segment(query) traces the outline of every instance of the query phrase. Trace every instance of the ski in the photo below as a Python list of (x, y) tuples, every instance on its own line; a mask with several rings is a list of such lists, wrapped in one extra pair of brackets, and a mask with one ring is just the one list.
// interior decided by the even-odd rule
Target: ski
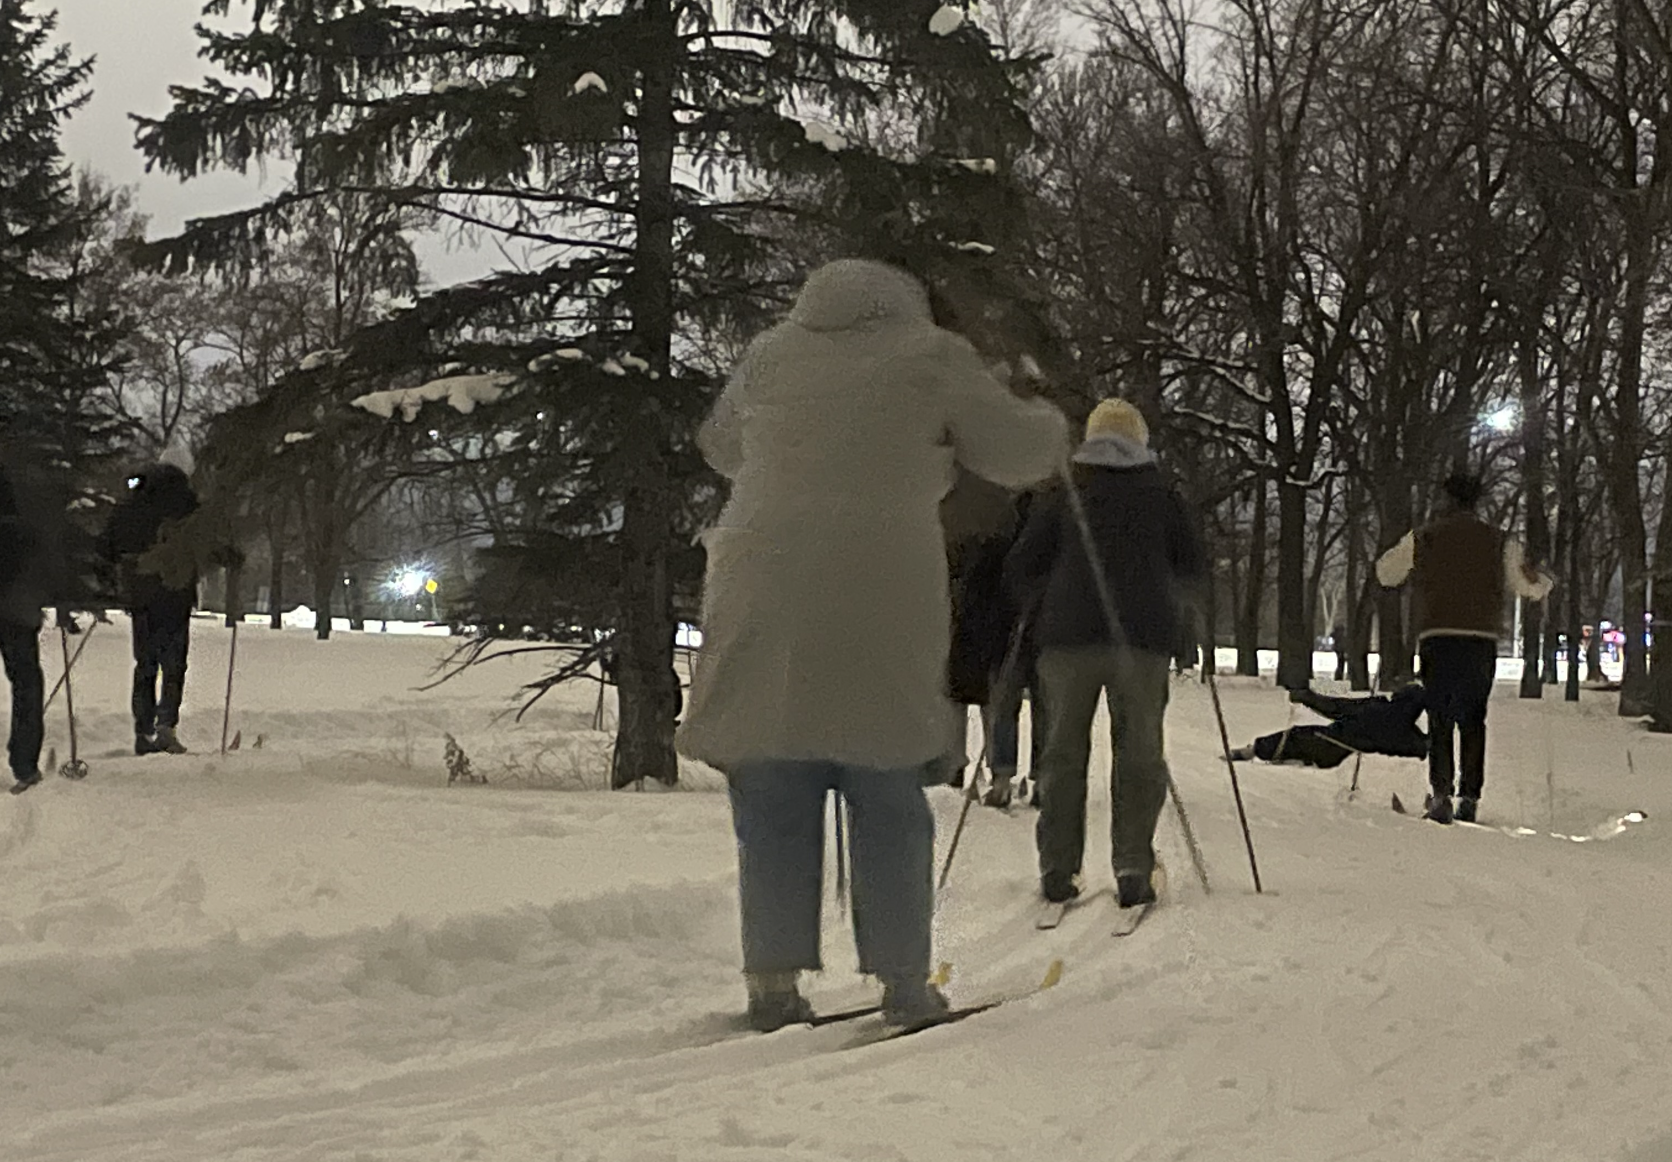
[(887, 1028), (878, 1035), (863, 1037), (847, 1046), (848, 1050), (862, 1048), (952, 1024), (1016, 1001), (1028, 999), (1052, 988), (1060, 981), (1064, 964), (1060, 959), (1052, 961), (1040, 983), (1036, 986), (1021, 993), (994, 998), (968, 1005), (954, 1007), (940, 1015), (917, 1023)]
[(1150, 902), (1123, 909), (1118, 914), (1117, 921), (1112, 933), (1116, 937), (1126, 937), (1136, 931), (1155, 904)]
[(1037, 930), (1053, 930), (1059, 926), (1073, 905), (1075, 901), (1065, 901), (1061, 902), (1047, 902), (1043, 903), (1037, 916), (1035, 926)]
[(876, 1003), (830, 1013), (817, 1014), (801, 1024), (815, 1028), (857, 1019), (882, 1012), (881, 1003)]
[[(1582, 834), (1571, 834), (1552, 831), (1541, 831), (1530, 827), (1454, 820), (1448, 826), (1464, 831), (1496, 832), (1515, 838), (1533, 836), (1539, 836), (1575, 843), (1599, 842), (1614, 838), (1647, 819), (1646, 813), (1635, 810), (1610, 819), (1590, 832)], [(1418, 821), (1427, 821), (1424, 816), (1414, 816), (1395, 793), (1391, 801), (1391, 809), (1401, 816)]]

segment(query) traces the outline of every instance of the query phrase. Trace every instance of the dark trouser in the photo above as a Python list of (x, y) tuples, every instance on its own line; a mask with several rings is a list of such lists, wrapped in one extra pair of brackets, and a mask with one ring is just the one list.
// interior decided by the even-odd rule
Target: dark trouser
[(746, 764), (731, 773), (729, 787), (738, 851), (744, 969), (750, 973), (786, 972), (821, 968), (820, 923), (826, 804), (830, 790), (839, 791), (848, 808), (854, 930), (861, 971), (888, 980), (924, 981), (929, 975), (933, 905), (934, 824), (917, 771), (881, 771), (824, 762), (766, 761)]
[(1333, 739), (1327, 726), (1296, 726), (1287, 731), (1270, 734), (1257, 738), (1253, 745), (1255, 757), (1264, 762), (1291, 763), (1328, 769), (1338, 766), (1354, 752)]
[(1346, 673), (1347, 663), (1347, 656), (1344, 650), (1338, 649), (1335, 650), (1336, 658), (1336, 664), (1334, 674), (1334, 680), (1338, 682), (1343, 679)]
[[(1419, 649), (1422, 681), (1426, 689), (1430, 739), (1430, 781), (1433, 794), (1448, 797), (1455, 793), (1478, 800), (1483, 790), (1488, 701), (1496, 675), (1497, 642), (1475, 637), (1438, 635), (1422, 640)], [(1456, 782), (1459, 773), (1454, 767), (1453, 730), (1460, 743), (1460, 786)]]
[(1036, 680), (1032, 681), (1031, 688), (1013, 682), (1008, 690), (1002, 686), (999, 675), (995, 674), (991, 688), (995, 695), (995, 702), (987, 708), (985, 726), (988, 731), (988, 765), (997, 777), (1012, 777), (1017, 773), (1019, 760), (1019, 727), (1025, 692), (1032, 726), (1030, 744), (1030, 773), (1035, 779), (1039, 776), (1044, 745), (1044, 711)]
[(1153, 835), (1167, 794), (1169, 774), (1164, 755), (1163, 725), (1169, 694), (1169, 656), (1107, 645), (1044, 650), (1036, 667), (1046, 715), (1041, 810), (1036, 832), (1041, 876), (1078, 874), (1084, 855), (1087, 778), (1091, 747), (1091, 729), (1098, 703), (1107, 690), (1114, 749), (1111, 777), (1113, 866), (1116, 874), (1150, 875), (1154, 867)]
[[(132, 613), (132, 640), (135, 665), (131, 703), (136, 737), (150, 737), (160, 728), (175, 728), (178, 724), (187, 667), (190, 618), (146, 611)], [(159, 673), (161, 677), (161, 696), (159, 701), (157, 686)]]
[(8, 755), (11, 772), (19, 779), (31, 777), (37, 772), (44, 735), (44, 679), (39, 656), (39, 626), (0, 622), (0, 654), (11, 691), (11, 713)]

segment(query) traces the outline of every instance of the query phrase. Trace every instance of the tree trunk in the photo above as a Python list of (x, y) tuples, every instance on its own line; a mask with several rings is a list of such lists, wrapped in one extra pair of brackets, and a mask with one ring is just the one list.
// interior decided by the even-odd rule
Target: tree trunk
[[(1667, 459), (1654, 555), (1653, 590), (1654, 619), (1649, 678), (1655, 729), (1662, 731), (1672, 730), (1672, 623), (1668, 620), (1672, 612), (1672, 490), (1672, 459)], [(1668, 450), (1672, 453), (1672, 436), (1668, 436)]]
[(285, 556), (281, 526), (268, 525), (268, 542), (270, 557), (269, 590), (269, 624), (271, 629), (280, 630), (283, 626)]
[(241, 562), (229, 566), (224, 570), (225, 602), (225, 626), (230, 628), (238, 624), (242, 619), (244, 610), (243, 595), (243, 566)]
[(1257, 677), (1259, 673), (1258, 654), (1262, 607), (1264, 602), (1268, 531), (1268, 487), (1265, 479), (1258, 479), (1254, 488), (1249, 550), (1236, 626), (1237, 675)]
[[(1322, 580), (1331, 543), (1329, 531), (1334, 504), (1335, 478), (1331, 476), (1325, 480), (1321, 497), (1319, 515), (1314, 531), (1314, 554), (1306, 584), (1305, 617), (1311, 635), (1314, 640), (1326, 623), (1319, 617)], [(1345, 624), (1338, 609), (1336, 615), (1329, 623), (1332, 627), (1337, 624)], [(1344, 643), (1335, 643), (1337, 650), (1344, 648)], [(1311, 653), (1309, 641), (1309, 658)]]
[(350, 631), (363, 632), (365, 627), (364, 602), (363, 589), (359, 573), (352, 573), (346, 578), (345, 593), (345, 601)]
[(327, 568), (317, 567), (312, 570), (313, 576), (313, 600), (316, 619), (316, 639), (322, 641), (328, 640), (331, 632), (332, 609), (336, 587), (332, 573)]
[(648, 0), (642, 17), (648, 61), (641, 75), (638, 127), (639, 199), (636, 211), (635, 268), (630, 297), (635, 339), (659, 380), (643, 384), (643, 408), (628, 418), (626, 439), (635, 452), (623, 501), (621, 603), (618, 656), (619, 724), (612, 758), (611, 785), (617, 789), (651, 779), (670, 785), (678, 781), (674, 738), (679, 682), (673, 663), (675, 623), (668, 563), (672, 526), (669, 456), (671, 415), (652, 394), (656, 385), (668, 383), (674, 312), (673, 184), (676, 131), (674, 100), (678, 30), (669, 0)]
[(1608, 480), (1620, 550), (1623, 586), (1622, 628), (1625, 634), (1624, 669), (1619, 707), (1621, 717), (1640, 717), (1651, 712), (1643, 634), (1647, 609), (1647, 540), (1639, 474), (1643, 448), (1641, 409), (1642, 366), (1654, 243), (1644, 207), (1627, 200), (1625, 207), (1627, 242), (1624, 301), (1620, 318), (1614, 437), (1608, 460)]
[[(1526, 513), (1526, 548), (1528, 561), (1542, 567), (1549, 562), (1550, 533), (1545, 493), (1546, 466), (1545, 461), (1546, 403), (1538, 368), (1538, 326), (1536, 321), (1525, 328), (1517, 352), (1519, 368), (1522, 459), (1522, 484)], [(1521, 652), (1523, 668), (1519, 689), (1521, 698), (1542, 698), (1543, 686), (1539, 671), (1545, 605), (1519, 599), (1521, 603)]]
[(1277, 482), (1278, 502), (1278, 557), (1277, 580), (1278, 614), (1278, 662), (1277, 685), (1290, 690), (1309, 688), (1312, 677), (1312, 638), (1305, 623), (1305, 584), (1306, 494), (1304, 486), (1286, 476)]
[(1567, 577), (1568, 581), (1567, 610), (1567, 669), (1564, 686), (1564, 701), (1578, 702), (1580, 687), (1579, 655), (1582, 632), (1582, 602), (1583, 598), (1580, 557), (1579, 514), (1575, 508), (1572, 518), (1573, 529), (1567, 545)]

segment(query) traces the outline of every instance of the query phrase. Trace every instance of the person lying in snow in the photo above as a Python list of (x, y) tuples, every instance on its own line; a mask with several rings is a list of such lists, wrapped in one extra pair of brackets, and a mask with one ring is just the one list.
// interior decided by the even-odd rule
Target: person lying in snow
[(1292, 763), (1328, 769), (1339, 765), (1352, 754), (1370, 753), (1409, 758), (1427, 758), (1430, 739), (1415, 723), (1426, 708), (1426, 693), (1422, 684), (1413, 682), (1391, 695), (1350, 698), (1330, 697), (1307, 690), (1292, 691), (1290, 700), (1332, 720), (1327, 726), (1303, 725), (1257, 738), (1252, 745), (1231, 752), (1234, 760)]

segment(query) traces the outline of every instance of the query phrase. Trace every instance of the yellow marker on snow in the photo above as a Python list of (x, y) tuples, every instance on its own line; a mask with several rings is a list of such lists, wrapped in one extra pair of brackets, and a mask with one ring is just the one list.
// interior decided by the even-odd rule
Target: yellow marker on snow
[(1060, 981), (1064, 967), (1062, 959), (1056, 959), (1051, 962), (1040, 986), (1041, 990), (1052, 988)]
[(937, 987), (945, 988), (951, 979), (952, 967), (951, 962), (941, 962), (935, 972), (930, 979), (930, 983)]

